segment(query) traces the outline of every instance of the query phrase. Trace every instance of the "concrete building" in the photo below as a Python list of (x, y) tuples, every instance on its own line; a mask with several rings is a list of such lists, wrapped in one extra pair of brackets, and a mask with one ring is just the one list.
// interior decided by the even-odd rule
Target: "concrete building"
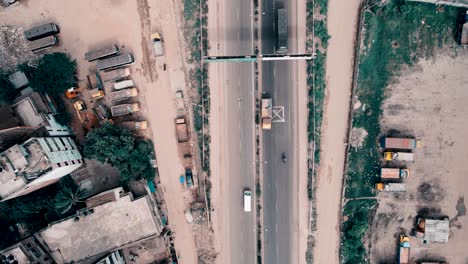
[(23, 143), (14, 145), (0, 154), (0, 197), (3, 201), (27, 194), (56, 182), (61, 178), (79, 168), (83, 162), (82, 157), (74, 141), (68, 137), (55, 137), (53, 138), (31, 138)]
[(21, 89), (26, 87), (27, 85), (28, 87), (29, 82), (25, 74), (21, 71), (16, 71), (8, 77), (9, 80), (16, 90), (17, 89)]
[(0, 152), (12, 146), (17, 143), (24, 141), (33, 135), (35, 129), (30, 127), (24, 126), (13, 109), (8, 105), (0, 105)]
[[(448, 242), (449, 234), (449, 220), (422, 219), (424, 220), (420, 220), (420, 224), (423, 228), (424, 231), (423, 240), (428, 243), (431, 242), (445, 243)], [(423, 222), (425, 224), (421, 224)]]
[(38, 129), (44, 127), (46, 134), (50, 136), (68, 136), (73, 134), (67, 126), (63, 126), (56, 122), (54, 117), (57, 111), (51, 99), (46, 95), (42, 95), (36, 92), (30, 91), (17, 98), (13, 103), (12, 107), (18, 115), (24, 125)]
[(122, 251), (118, 250), (116, 251), (111, 253), (104, 258), (97, 262), (96, 264), (126, 264)]
[(92, 197), (86, 201), (87, 208), (77, 212), (74, 216), (54, 223), (34, 235), (48, 251), (57, 263), (87, 263), (101, 259), (111, 252), (142, 242), (160, 235), (163, 227), (157, 209), (151, 206), (147, 195), (134, 200), (131, 193), (124, 193), (123, 189), (120, 187)]
[(0, 264), (25, 264), (29, 263), (42, 264), (50, 264), (55, 263), (53, 259), (40, 243), (33, 237), (29, 237), (20, 242), (5, 249), (0, 251)]

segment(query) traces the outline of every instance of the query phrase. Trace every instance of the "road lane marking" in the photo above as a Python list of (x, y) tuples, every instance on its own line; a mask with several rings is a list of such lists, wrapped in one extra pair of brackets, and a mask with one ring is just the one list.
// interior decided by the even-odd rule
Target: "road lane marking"
[(284, 113), (284, 106), (276, 106), (272, 107), (272, 122), (285, 122)]

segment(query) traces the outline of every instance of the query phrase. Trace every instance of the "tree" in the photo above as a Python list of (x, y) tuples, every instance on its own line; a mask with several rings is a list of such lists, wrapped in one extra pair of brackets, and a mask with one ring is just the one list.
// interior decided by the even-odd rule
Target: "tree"
[(93, 130), (87, 135), (84, 149), (84, 153), (87, 158), (96, 159), (103, 163), (108, 162), (119, 170), (121, 174), (121, 181), (127, 183), (133, 179), (141, 178), (145, 178), (149, 179), (154, 177), (154, 172), (150, 162), (150, 158), (152, 154), (151, 146), (148, 142), (142, 141), (136, 141), (132, 134), (127, 130), (106, 122), (102, 127)]
[(9, 103), (13, 101), (16, 96), (16, 90), (13, 85), (9, 80), (7, 74), (0, 70), (0, 103)]
[(80, 187), (64, 186), (57, 194), (54, 199), (53, 204), (55, 208), (59, 214), (64, 214), (74, 207), (81, 203), (83, 203), (85, 199), (88, 195), (87, 191)]
[(29, 66), (22, 65), (22, 69), (30, 79), (31, 87), (36, 91), (51, 94), (49, 95), (55, 96), (62, 94), (71, 87), (76, 85), (75, 75), (76, 73), (76, 61), (71, 59), (66, 53), (53, 53), (44, 55), (38, 62), (38, 66), (34, 68)]

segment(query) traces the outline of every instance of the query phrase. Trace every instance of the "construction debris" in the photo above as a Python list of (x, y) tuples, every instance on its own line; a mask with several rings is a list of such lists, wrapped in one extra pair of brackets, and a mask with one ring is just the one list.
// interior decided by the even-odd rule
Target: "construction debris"
[(28, 63), (32, 63), (38, 59), (38, 56), (31, 52), (28, 46), (21, 27), (4, 26), (0, 26), (0, 69), (7, 71), (11, 71), (15, 69), (19, 64)]

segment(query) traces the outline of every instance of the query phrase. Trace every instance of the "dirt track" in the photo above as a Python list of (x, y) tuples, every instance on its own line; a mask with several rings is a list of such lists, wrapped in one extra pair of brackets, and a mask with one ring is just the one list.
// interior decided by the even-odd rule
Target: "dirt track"
[(357, 23), (359, 0), (348, 1), (330, 0), (328, 4), (328, 32), (331, 37), (327, 50), (326, 71), (326, 77), (327, 83), (324, 112), (322, 135), (321, 158), (317, 178), (317, 192), (316, 196), (317, 206), (317, 229), (315, 237), (316, 244), (313, 253), (314, 263), (339, 263), (338, 254), (340, 233), (339, 235), (341, 190), (343, 174), (346, 135), (348, 119), (353, 69), (354, 42)]

